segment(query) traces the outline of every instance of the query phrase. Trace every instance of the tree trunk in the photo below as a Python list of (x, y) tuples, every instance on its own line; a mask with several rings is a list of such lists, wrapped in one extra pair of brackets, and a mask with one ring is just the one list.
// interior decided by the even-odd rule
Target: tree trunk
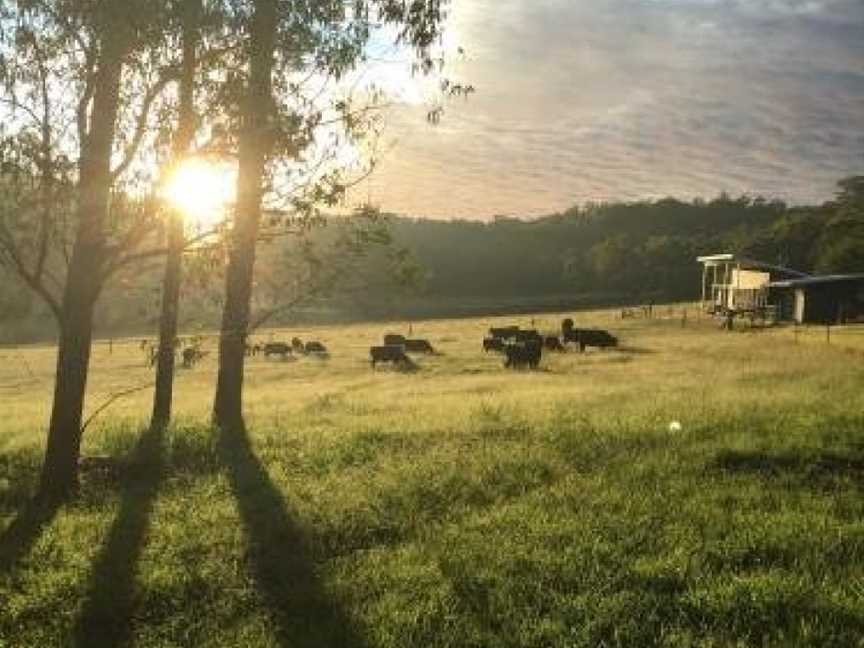
[(173, 209), (169, 217), (168, 248), (162, 290), (162, 298), (155, 388), (151, 424), (151, 428), (165, 428), (171, 419), (175, 365), (175, 341), (178, 329), (180, 288), (182, 281), (182, 259), (184, 240), (183, 217)]
[(81, 423), (91, 349), (94, 307), (102, 285), (102, 274), (105, 257), (105, 240), (104, 227), (107, 214), (111, 183), (111, 155), (115, 134), (123, 60), (130, 40), (129, 34), (109, 20), (103, 36), (101, 58), (96, 75), (89, 135), (82, 144), (79, 184), (78, 226), (68, 271), (62, 306), (62, 317), (57, 360), (54, 397), (39, 491), (40, 498), (49, 500), (62, 499), (72, 494), (77, 487), (78, 465), (82, 432)]
[[(152, 428), (164, 428), (169, 422), (171, 417), (175, 363), (175, 341), (178, 329), (180, 290), (182, 279), (182, 258), (185, 241), (183, 215), (173, 208), (169, 216), (168, 251), (163, 282), (158, 355), (153, 409), (151, 423)], [(201, 0), (182, 0), (183, 46), (182, 75), (180, 83), (180, 104), (178, 125), (174, 146), (172, 166), (176, 167), (188, 153), (195, 135), (194, 88), (197, 63), (196, 54), (199, 37), (198, 32)]]
[(269, 124), (272, 108), (272, 73), (277, 12), (275, 0), (255, 0), (250, 35), (250, 54), (249, 79), (242, 107), (243, 122), (239, 143), (239, 163), (237, 187), (237, 202), (233, 228), (230, 235), (225, 298), (219, 344), (219, 367), (213, 413), (214, 421), (219, 427), (228, 428), (242, 425), (242, 394), (246, 337), (249, 320), (256, 246), (261, 214), (263, 179), (266, 162), (272, 147), (272, 135)]

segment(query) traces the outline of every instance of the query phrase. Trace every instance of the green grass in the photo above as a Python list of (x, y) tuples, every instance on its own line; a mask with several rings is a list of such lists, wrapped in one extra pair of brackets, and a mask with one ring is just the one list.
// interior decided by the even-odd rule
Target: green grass
[[(610, 311), (576, 316), (580, 324), (611, 327), (623, 340), (619, 351), (546, 355), (538, 372), (510, 372), (479, 348), (483, 331), (495, 322), (529, 323), (529, 317), (415, 322), (414, 334), (430, 338), (443, 354), (421, 359), (417, 373), (368, 368), (367, 348), (398, 323), (280, 331), (275, 338), (318, 337), (331, 347), (330, 360), (249, 361), (247, 379), (248, 434), (217, 434), (207, 427), (216, 359), (178, 373), (177, 423), (161, 438), (142, 433), (150, 405), (147, 391), (118, 402), (86, 432), (85, 455), (112, 455), (123, 461), (121, 475), (87, 472), (79, 500), (56, 511), (33, 511), (26, 503), (37, 478), (53, 378), (54, 349), (34, 346), (0, 351), (0, 646), (616, 646), (864, 646), (864, 367), (856, 328), (834, 332), (829, 346), (816, 328), (795, 339), (790, 330), (720, 332), (712, 322), (690, 319), (616, 320)], [(88, 412), (111, 393), (152, 379), (134, 340), (96, 346)], [(554, 329), (561, 316), (539, 315), (537, 326)]]

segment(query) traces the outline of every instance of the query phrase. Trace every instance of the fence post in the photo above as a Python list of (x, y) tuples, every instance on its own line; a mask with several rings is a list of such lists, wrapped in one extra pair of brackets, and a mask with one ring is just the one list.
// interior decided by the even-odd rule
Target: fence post
[(827, 344), (831, 344), (831, 327), (830, 323), (826, 325), (826, 340)]

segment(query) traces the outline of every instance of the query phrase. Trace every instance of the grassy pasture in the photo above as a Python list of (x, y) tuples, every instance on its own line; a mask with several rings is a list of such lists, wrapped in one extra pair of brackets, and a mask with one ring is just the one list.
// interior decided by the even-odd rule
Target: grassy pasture
[[(85, 454), (114, 456), (123, 461), (121, 474), (86, 472), (80, 499), (56, 511), (34, 511), (26, 505), (37, 476), (52, 387), (54, 349), (35, 346), (0, 350), (0, 646), (625, 646), (864, 645), (864, 332), (835, 328), (830, 346), (819, 329), (721, 332), (707, 319), (620, 320), (611, 312), (579, 313), (575, 325), (608, 327), (621, 337), (621, 350), (545, 355), (539, 372), (503, 370), (499, 356), (482, 354), (479, 339), (490, 324), (530, 324), (530, 316), (418, 322), (413, 334), (430, 339), (443, 355), (419, 358), (419, 371), (370, 370), (367, 347), (403, 325), (372, 324), (272, 332), (274, 339), (318, 338), (332, 350), (330, 360), (249, 360), (247, 376), (248, 434), (219, 435), (206, 427), (216, 369), (213, 353), (196, 368), (177, 373), (177, 422), (161, 439), (142, 432), (150, 406), (149, 390), (118, 401), (86, 431)], [(91, 374), (89, 412), (114, 392), (152, 380), (136, 340), (96, 345)], [(562, 316), (537, 315), (538, 328), (555, 329)]]

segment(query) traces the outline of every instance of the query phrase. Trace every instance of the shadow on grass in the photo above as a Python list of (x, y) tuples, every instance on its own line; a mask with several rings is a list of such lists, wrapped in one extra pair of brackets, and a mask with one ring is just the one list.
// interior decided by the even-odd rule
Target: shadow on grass
[(59, 508), (60, 504), (31, 499), (38, 479), (40, 456), (34, 448), (0, 453), (0, 479), (8, 481), (9, 487), (4, 489), (0, 495), (0, 511), (17, 511), (13, 520), (0, 536), (0, 574), (11, 571), (37, 541), (45, 527), (51, 522)]
[(831, 452), (820, 452), (812, 454), (791, 451), (774, 453), (762, 451), (748, 451), (726, 450), (719, 453), (711, 463), (709, 467), (731, 473), (755, 474), (765, 477), (779, 477), (783, 475), (790, 474), (815, 485), (827, 481), (838, 479), (847, 479), (864, 486), (864, 458), (843, 455)]
[(42, 502), (38, 500), (34, 500), (26, 505), (0, 537), (0, 574), (11, 571), (38, 539), (43, 529), (49, 524), (56, 514), (60, 505), (55, 502)]
[(219, 430), (220, 453), (227, 469), (232, 489), (236, 497), (250, 548), (249, 553), (258, 587), (269, 609), (279, 644), (293, 648), (329, 646), (358, 647), (364, 644), (341, 609), (328, 599), (316, 575), (301, 532), (291, 517), (281, 494), (254, 453), (244, 428)]
[(153, 506), (164, 471), (163, 430), (155, 428), (144, 431), (130, 456), (127, 468), (122, 478), (120, 510), (111, 527), (107, 539), (95, 561), (84, 604), (75, 623), (74, 634), (75, 644), (82, 647), (126, 645), (131, 638), (132, 621), (135, 604), (135, 582), (136, 566), (142, 550)]

